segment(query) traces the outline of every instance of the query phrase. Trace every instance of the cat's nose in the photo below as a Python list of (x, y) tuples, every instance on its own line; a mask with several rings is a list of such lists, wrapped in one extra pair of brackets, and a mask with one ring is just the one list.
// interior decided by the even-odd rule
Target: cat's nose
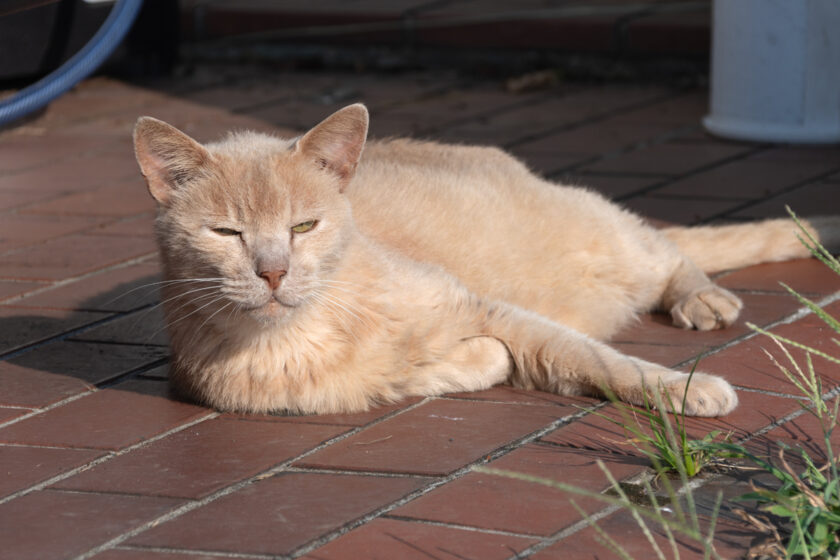
[(270, 270), (268, 271), (261, 271), (258, 275), (262, 278), (268, 283), (269, 287), (272, 291), (278, 288), (283, 278), (287, 272), (286, 270)]

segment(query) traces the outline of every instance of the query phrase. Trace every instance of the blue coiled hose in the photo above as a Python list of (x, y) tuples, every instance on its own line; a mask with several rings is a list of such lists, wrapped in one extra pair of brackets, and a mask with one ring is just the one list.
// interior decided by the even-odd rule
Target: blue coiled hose
[(97, 67), (101, 65), (119, 44), (131, 27), (142, 5), (142, 0), (117, 0), (106, 20), (91, 40), (77, 53), (59, 68), (35, 83), (21, 90), (11, 97), (0, 102), (0, 126), (7, 124), (43, 107), (70, 89), (93, 72)]

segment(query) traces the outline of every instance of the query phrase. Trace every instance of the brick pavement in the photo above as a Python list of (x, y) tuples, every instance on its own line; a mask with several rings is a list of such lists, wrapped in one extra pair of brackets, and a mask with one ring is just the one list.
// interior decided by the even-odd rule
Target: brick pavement
[[(591, 186), (651, 218), (686, 223), (737, 221), (781, 214), (786, 203), (802, 214), (838, 212), (836, 189), (840, 189), (840, 147), (804, 148), (721, 141), (704, 135), (697, 122), (707, 106), (705, 92), (673, 90), (657, 86), (595, 86), (572, 84), (521, 94), (508, 93), (496, 83), (463, 79), (453, 74), (352, 75), (260, 72), (240, 66), (216, 66), (145, 89), (102, 78), (89, 80), (23, 126), (0, 132), (0, 474), (0, 556), (17, 559), (254, 558), (560, 558), (609, 557), (561, 492), (471, 471), (472, 465), (488, 465), (559, 479), (598, 491), (607, 485), (594, 461), (601, 458), (619, 478), (635, 476), (646, 467), (613, 425), (588, 412), (593, 406), (615, 416), (613, 405), (501, 387), (478, 393), (412, 400), (360, 414), (301, 417), (223, 414), (169, 397), (166, 386), (166, 344), (153, 283), (160, 277), (150, 229), (154, 210), (131, 156), (130, 131), (138, 115), (157, 115), (204, 141), (243, 126), (292, 134), (352, 100), (370, 104), (374, 135), (402, 134), (505, 146), (550, 178)], [(613, 343), (625, 352), (683, 368), (704, 352), (701, 368), (726, 375), (739, 389), (742, 405), (727, 418), (690, 420), (690, 431), (699, 435), (711, 429), (733, 430), (738, 438), (761, 434), (754, 445), (780, 438), (811, 447), (819, 430), (798, 412), (796, 391), (761, 352), (767, 342), (750, 334), (745, 319), (810, 343), (833, 349), (829, 334), (782, 291), (779, 280), (828, 305), (837, 296), (840, 282), (816, 262), (802, 260), (724, 273), (719, 281), (745, 298), (744, 318), (728, 330), (703, 333), (674, 330), (664, 316), (652, 315), (620, 333)], [(602, 525), (640, 558), (650, 556), (631, 519), (589, 499), (578, 504), (601, 518)], [(718, 529), (718, 546), (727, 558), (743, 551), (754, 535), (726, 511)], [(818, 362), (826, 390), (840, 384), (840, 367)], [(702, 502), (716, 488), (740, 488), (727, 478), (717, 478), (698, 491)]]

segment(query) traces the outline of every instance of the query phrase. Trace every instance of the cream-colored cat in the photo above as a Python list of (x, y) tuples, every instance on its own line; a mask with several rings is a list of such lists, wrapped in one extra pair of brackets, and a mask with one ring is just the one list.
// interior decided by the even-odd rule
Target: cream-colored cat
[[(150, 191), (160, 205), (156, 226), (166, 280), (163, 291), (172, 351), (171, 379), (177, 388), (199, 401), (224, 410), (312, 413), (349, 412), (411, 396), (483, 389), (501, 383), (564, 394), (604, 394), (606, 389), (627, 402), (642, 403), (645, 391), (661, 383), (676, 399), (682, 396), (688, 375), (617, 352), (603, 342), (640, 312), (657, 308), (669, 310), (677, 327), (707, 329), (725, 327), (737, 318), (742, 303), (734, 295), (712, 283), (704, 272), (806, 255), (788, 219), (732, 227), (655, 229), (591, 191), (548, 183), (501, 150), (403, 140), (370, 143), (364, 150), (368, 123), (367, 109), (357, 104), (337, 112), (300, 138), (291, 141), (253, 133), (236, 134), (219, 143), (203, 146), (162, 121), (141, 117), (135, 131), (136, 154)], [(715, 375), (695, 374), (686, 400), (688, 414), (712, 416), (729, 413), (738, 403), (730, 384)], [(840, 237), (840, 219), (828, 218), (809, 222), (824, 242), (835, 245)]]

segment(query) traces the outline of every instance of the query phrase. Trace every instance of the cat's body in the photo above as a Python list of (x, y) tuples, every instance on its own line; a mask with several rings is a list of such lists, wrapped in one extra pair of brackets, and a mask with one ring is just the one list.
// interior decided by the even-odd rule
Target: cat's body
[[(399, 140), (369, 144), (359, 163), (367, 127), (367, 112), (359, 105), (341, 110), (296, 142), (247, 133), (204, 148), (160, 121), (141, 119), (135, 137), (140, 165), (160, 208), (157, 227), (167, 282), (163, 287), (173, 351), (172, 382), (192, 397), (222, 409), (248, 411), (347, 412), (409, 396), (482, 389), (503, 382), (566, 394), (602, 394), (607, 389), (626, 401), (641, 403), (644, 392), (661, 382), (675, 397), (681, 397), (687, 375), (619, 353), (601, 343), (639, 313), (659, 307), (670, 312), (678, 326), (706, 329), (726, 326), (736, 319), (741, 303), (735, 296), (711, 283), (695, 262), (707, 271), (805, 255), (788, 220), (725, 228), (655, 230), (593, 192), (548, 184), (501, 150)], [(733, 390), (721, 378), (700, 374), (694, 377), (687, 402), (689, 414), (713, 415), (728, 413), (738, 401)], [(827, 218), (817, 227), (824, 241), (836, 243), (840, 222)]]

